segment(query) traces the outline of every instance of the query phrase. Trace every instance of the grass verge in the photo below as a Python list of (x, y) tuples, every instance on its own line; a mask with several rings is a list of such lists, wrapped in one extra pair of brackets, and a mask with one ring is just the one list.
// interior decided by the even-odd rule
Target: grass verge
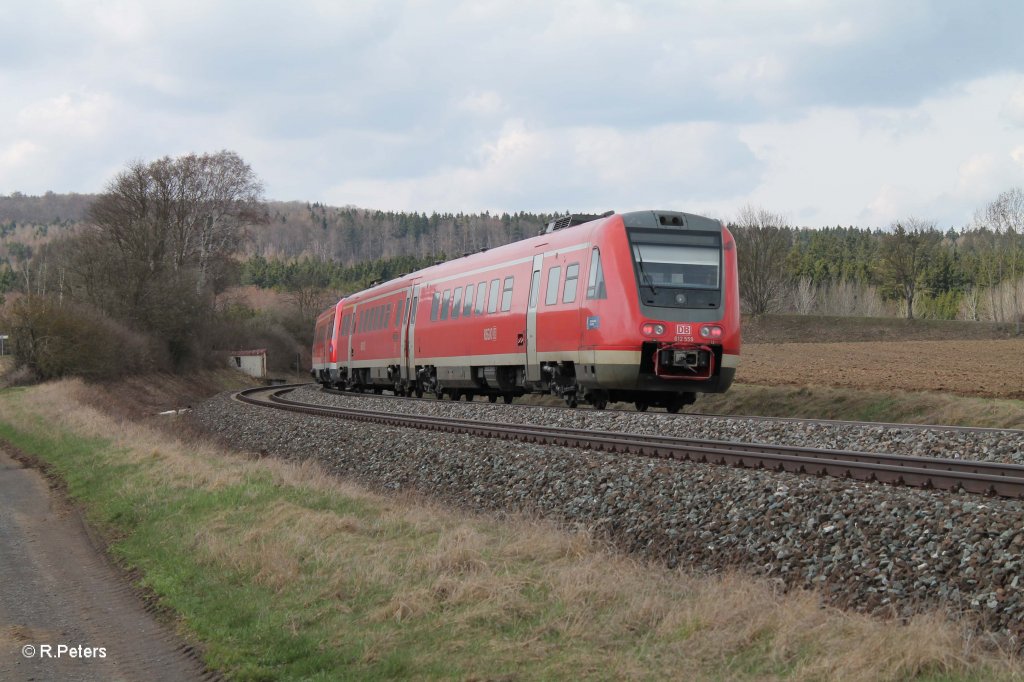
[(1024, 429), (1024, 401), (1018, 400), (969, 397), (940, 393), (892, 391), (888, 392), (814, 386), (792, 387), (776, 387), (735, 383), (726, 394), (702, 394), (688, 411), (719, 414), (911, 423)]
[(178, 619), (184, 634), (203, 645), (207, 663), (238, 680), (309, 680), (421, 678), (508, 679), (866, 679), (982, 680), (1018, 678), (1022, 670), (1014, 659), (987, 651), (955, 624), (932, 614), (901, 625), (823, 608), (813, 593), (776, 594), (768, 584), (735, 575), (695, 576), (628, 559), (610, 551), (584, 532), (569, 533), (533, 519), (499, 519), (445, 509), (414, 498), (377, 495), (328, 475), (315, 466), (268, 459), (254, 460), (198, 443), (181, 443), (156, 430), (90, 408), (87, 390), (77, 381), (0, 392), (0, 437), (45, 462), (111, 542), (111, 550)]

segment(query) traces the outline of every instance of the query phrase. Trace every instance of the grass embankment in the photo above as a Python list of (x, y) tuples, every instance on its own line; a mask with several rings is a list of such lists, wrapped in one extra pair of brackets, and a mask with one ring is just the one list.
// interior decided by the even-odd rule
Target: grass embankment
[(627, 559), (605, 549), (584, 533), (567, 533), (528, 519), (499, 520), (440, 508), (414, 498), (376, 495), (329, 476), (313, 465), (244, 457), (199, 444), (182, 444), (160, 431), (106, 415), (87, 405), (87, 390), (77, 381), (0, 392), (0, 437), (47, 464), (111, 542), (111, 550), (178, 619), (186, 636), (203, 644), (207, 664), (241, 680), (380, 678), (597, 679), (1012, 679), (1020, 670), (1011, 660), (982, 652), (977, 643), (939, 616), (922, 616), (903, 626), (821, 607), (813, 593), (778, 595), (766, 584), (738, 576), (698, 577)]
[(1024, 401), (1018, 400), (968, 397), (930, 392), (875, 391), (819, 386), (792, 386), (776, 387), (735, 383), (726, 394), (702, 394), (687, 411), (718, 414), (910, 423), (1024, 429)]

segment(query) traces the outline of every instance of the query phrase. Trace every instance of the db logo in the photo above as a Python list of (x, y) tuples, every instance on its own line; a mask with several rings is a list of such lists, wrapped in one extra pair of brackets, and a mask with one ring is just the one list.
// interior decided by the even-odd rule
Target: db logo
[(497, 327), (488, 327), (483, 330), (483, 339), (486, 341), (492, 341), (496, 340), (497, 336)]
[(692, 329), (691, 325), (687, 324), (678, 324), (676, 328), (676, 334), (683, 335), (692, 335)]

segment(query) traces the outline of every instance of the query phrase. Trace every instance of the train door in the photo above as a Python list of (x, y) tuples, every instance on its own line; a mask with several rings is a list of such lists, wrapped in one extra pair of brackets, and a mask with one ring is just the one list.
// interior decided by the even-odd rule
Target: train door
[(412, 294), (413, 288), (403, 291), (404, 300), (399, 304), (403, 306), (403, 310), (400, 322), (400, 342), (399, 346), (400, 368), (400, 375), (402, 379), (408, 381), (415, 376), (414, 370), (410, 368), (409, 364), (412, 332), (411, 326), (413, 301)]
[(410, 303), (407, 307), (405, 330), (405, 341), (403, 345), (403, 378), (413, 381), (416, 377), (416, 351), (415, 340), (416, 316), (420, 294), (422, 288), (422, 284), (417, 284), (412, 287), (412, 298)]
[(526, 380), (530, 382), (539, 382), (541, 378), (540, 367), (537, 352), (536, 318), (539, 295), (540, 277), (543, 260), (543, 254), (534, 255), (533, 264), (533, 269), (530, 286), (527, 314), (526, 335)]

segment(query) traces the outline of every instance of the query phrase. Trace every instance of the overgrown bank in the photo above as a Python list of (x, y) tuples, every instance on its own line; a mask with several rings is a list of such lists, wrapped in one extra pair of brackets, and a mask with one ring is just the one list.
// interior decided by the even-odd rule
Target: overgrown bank
[(108, 417), (87, 405), (89, 395), (80, 382), (60, 383), (0, 392), (0, 436), (49, 463), (88, 510), (90, 519), (114, 539), (113, 551), (181, 620), (181, 627), (205, 645), (207, 661), (237, 679), (321, 679), (417, 677), (800, 679), (1012, 679), (1018, 668), (1006, 659), (989, 656), (937, 617), (918, 617), (905, 627), (821, 608), (817, 598), (805, 592), (779, 597), (765, 584), (734, 576), (705, 579), (626, 560), (603, 549), (585, 534), (560, 532), (542, 523), (454, 513), (408, 497), (375, 495), (323, 473), (318, 467), (267, 459), (248, 459)]

